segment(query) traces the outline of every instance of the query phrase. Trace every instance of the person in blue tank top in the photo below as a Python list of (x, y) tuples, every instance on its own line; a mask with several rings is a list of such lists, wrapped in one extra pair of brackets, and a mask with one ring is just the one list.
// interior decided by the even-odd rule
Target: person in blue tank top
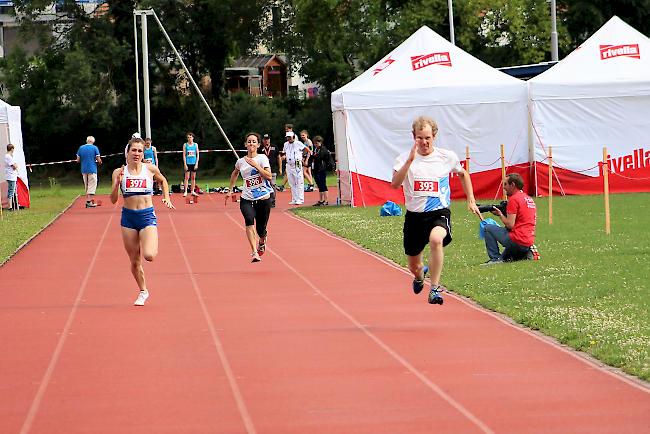
[(185, 175), (184, 178), (184, 190), (183, 197), (187, 196), (188, 192), (188, 180), (191, 180), (191, 189), (189, 190), (193, 196), (198, 196), (195, 190), (196, 188), (196, 175), (199, 165), (199, 148), (198, 144), (194, 142), (194, 135), (191, 131), (186, 134), (187, 141), (183, 146), (183, 159)]
[(163, 193), (162, 203), (168, 208), (174, 208), (169, 196), (169, 189), (167, 181), (158, 168), (152, 164), (143, 162), (144, 148), (144, 141), (140, 138), (135, 138), (130, 140), (127, 146), (127, 164), (114, 170), (112, 176), (112, 190), (110, 196), (111, 201), (114, 205), (118, 200), (120, 191), (122, 192), (123, 202), (121, 221), (122, 240), (131, 264), (131, 270), (139, 289), (139, 294), (133, 305), (142, 307), (150, 296), (146, 283), (142, 262), (142, 258), (149, 262), (153, 261), (158, 253), (158, 243), (157, 220), (154, 210), (152, 197), (153, 189), (153, 181), (157, 180), (162, 185)]
[[(148, 137), (144, 141), (145, 146), (143, 156), (143, 162), (146, 163), (153, 164), (154, 166), (158, 166), (158, 162), (157, 151), (156, 147), (152, 145), (152, 139)], [(154, 195), (163, 194), (157, 181), (154, 181), (153, 192)]]

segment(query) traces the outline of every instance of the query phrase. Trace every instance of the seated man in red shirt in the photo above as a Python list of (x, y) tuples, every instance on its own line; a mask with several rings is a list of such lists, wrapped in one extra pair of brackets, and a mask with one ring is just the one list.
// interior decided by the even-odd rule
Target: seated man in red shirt
[[(523, 192), (524, 183), (522, 177), (518, 174), (514, 173), (507, 175), (503, 183), (503, 187), (508, 197), (508, 202), (505, 215), (496, 206), (491, 212), (500, 218), (505, 227), (494, 225), (486, 225), (485, 230), (485, 242), (489, 260), (485, 264), (492, 264), (507, 261), (514, 261), (527, 258), (528, 253), (535, 240), (536, 214), (536, 206), (532, 198)], [(503, 251), (499, 252), (499, 243), (504, 247)]]

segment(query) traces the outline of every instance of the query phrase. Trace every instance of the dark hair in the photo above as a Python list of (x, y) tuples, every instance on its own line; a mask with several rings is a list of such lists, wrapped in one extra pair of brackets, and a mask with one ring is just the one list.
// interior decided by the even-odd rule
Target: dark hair
[(293, 124), (289, 123), (285, 124), (285, 130), (288, 130), (286, 129), (293, 131)]
[(8, 144), (7, 146), (7, 150), (8, 152), (14, 149), (15, 148), (13, 144)]
[(192, 136), (194, 139), (195, 137), (194, 133), (190, 132), (188, 132), (187, 131), (186, 136)]
[(144, 140), (140, 138), (131, 138), (133, 139), (129, 140), (127, 148), (127, 152), (130, 151), (131, 148), (133, 144), (138, 143), (142, 143), (144, 149)]
[(510, 184), (515, 184), (516, 187), (520, 190), (522, 190), (524, 186), (524, 182), (523, 179), (520, 174), (516, 173), (511, 173), (506, 176), (506, 182)]
[(261, 143), (261, 135), (259, 133), (255, 132), (248, 132), (245, 136), (245, 140), (250, 136), (252, 135), (256, 137), (258, 141), (258, 143)]
[(313, 140), (314, 143), (320, 143), (322, 144), (324, 140), (323, 139), (320, 135), (318, 135), (314, 137)]

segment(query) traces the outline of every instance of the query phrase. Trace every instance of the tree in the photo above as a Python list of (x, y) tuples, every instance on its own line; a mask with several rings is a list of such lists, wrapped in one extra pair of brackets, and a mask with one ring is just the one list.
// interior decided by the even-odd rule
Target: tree
[(561, 12), (573, 41), (574, 46), (581, 44), (606, 22), (615, 15), (650, 38), (650, 0), (560, 0), (558, 8)]

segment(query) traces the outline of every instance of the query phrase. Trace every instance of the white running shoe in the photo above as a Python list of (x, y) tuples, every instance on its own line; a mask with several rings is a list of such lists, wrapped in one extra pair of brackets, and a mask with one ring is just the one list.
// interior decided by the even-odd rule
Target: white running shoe
[(260, 255), (256, 252), (255, 252), (251, 254), (252, 257), (251, 262), (253, 263), (262, 261), (261, 260)]
[(192, 194), (194, 196), (199, 196), (198, 192), (197, 194), (196, 191), (192, 191), (191, 195)]
[(289, 203), (290, 205), (294, 205), (297, 203), (293, 201), (290, 201)]
[(146, 301), (149, 297), (149, 292), (145, 290), (146, 291), (140, 291), (140, 292), (135, 302), (134, 301), (134, 306), (144, 306), (144, 305)]
[(187, 193), (186, 190), (183, 194), (183, 197), (187, 197)]

